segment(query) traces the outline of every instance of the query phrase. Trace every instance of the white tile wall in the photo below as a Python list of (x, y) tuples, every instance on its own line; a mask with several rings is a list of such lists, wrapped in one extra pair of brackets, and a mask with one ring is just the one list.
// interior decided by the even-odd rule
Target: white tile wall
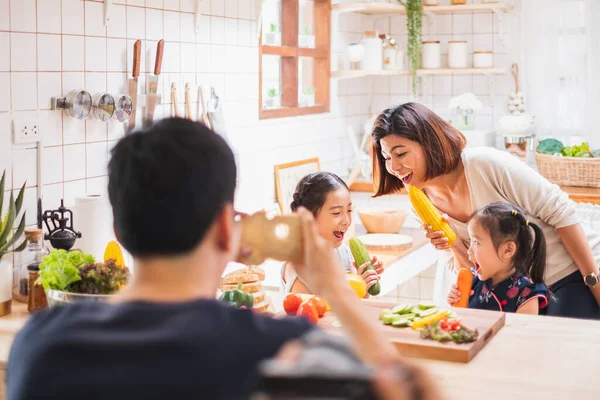
[[(10, 121), (17, 115), (39, 116), (44, 126), (42, 191), (47, 207), (56, 207), (62, 197), (68, 205), (77, 195), (104, 191), (106, 183), (106, 163), (110, 149), (124, 133), (123, 125), (113, 122), (106, 124), (94, 120), (78, 121), (50, 109), (50, 98), (75, 88), (84, 88), (92, 92), (107, 91), (111, 93), (126, 92), (131, 69), (133, 42), (142, 39), (142, 57), (139, 87), (144, 89), (147, 75), (153, 70), (157, 40), (165, 39), (162, 82), (158, 90), (164, 94), (164, 106), (157, 109), (157, 118), (170, 113), (170, 83), (175, 82), (178, 88), (179, 102), (183, 101), (185, 83), (191, 83), (193, 100), (197, 99), (196, 84), (209, 84), (215, 87), (223, 101), (230, 142), (236, 153), (239, 171), (236, 205), (251, 210), (274, 202), (273, 165), (314, 156), (321, 158), (322, 167), (346, 177), (353, 155), (346, 132), (349, 124), (359, 133), (369, 112), (370, 79), (332, 82), (330, 114), (262, 121), (258, 121), (258, 49), (257, 45), (254, 0), (208, 0), (201, 2), (201, 18), (198, 32), (194, 28), (192, 0), (114, 0), (109, 27), (103, 27), (102, 1), (82, 0), (0, 0), (0, 151), (10, 140)], [(474, 50), (492, 46), (498, 63), (508, 67), (513, 60), (498, 41), (497, 17), (491, 15), (435, 16), (435, 30), (425, 29), (426, 36), (437, 36), (444, 42), (456, 38), (467, 38)], [(448, 116), (447, 101), (462, 90), (475, 90), (485, 104), (492, 88), (497, 95), (491, 99), (498, 106), (505, 104), (504, 93), (511, 82), (510, 77), (498, 77), (491, 85), (484, 77), (429, 77), (423, 86), (425, 94), (421, 100), (444, 116)], [(332, 66), (344, 66), (346, 45), (361, 39), (363, 29), (371, 29), (377, 18), (347, 13), (334, 22)], [(410, 77), (400, 76), (376, 80), (371, 112), (376, 112), (393, 104), (410, 100)], [(13, 145), (12, 157), (0, 157), (0, 169), (8, 168), (10, 182), (20, 185), (26, 176), (30, 190), (37, 182), (35, 159), (30, 159), (30, 150)], [(403, 47), (407, 43), (405, 16), (380, 20), (377, 25), (390, 31)], [(490, 126), (498, 107), (492, 108), (486, 105)], [(28, 204), (35, 205), (35, 191), (28, 190), (28, 199)], [(419, 293), (426, 293), (425, 283), (418, 281)]]

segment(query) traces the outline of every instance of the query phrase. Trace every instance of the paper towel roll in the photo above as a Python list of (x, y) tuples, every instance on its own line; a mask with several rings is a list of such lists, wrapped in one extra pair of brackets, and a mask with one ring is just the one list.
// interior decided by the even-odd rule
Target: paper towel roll
[(72, 208), (73, 216), (73, 229), (82, 233), (82, 237), (78, 239), (74, 247), (81, 250), (82, 252), (92, 254), (97, 260), (102, 261), (104, 256), (104, 252), (108, 242), (115, 239), (113, 227), (113, 221), (110, 203), (107, 198), (101, 195), (85, 195), (87, 196), (76, 197)]

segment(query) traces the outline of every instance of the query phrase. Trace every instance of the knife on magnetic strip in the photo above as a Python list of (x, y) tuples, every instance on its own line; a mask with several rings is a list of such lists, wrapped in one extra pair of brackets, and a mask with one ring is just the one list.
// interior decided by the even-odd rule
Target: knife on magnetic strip
[(138, 79), (140, 72), (141, 45), (141, 40), (137, 40), (134, 44), (133, 64), (132, 71), (132, 79), (129, 80), (129, 90), (130, 96), (132, 100), (132, 114), (129, 120), (128, 128), (128, 132), (132, 132), (135, 127), (136, 123), (137, 99), (138, 87)]
[(149, 76), (149, 82), (147, 99), (146, 108), (146, 117), (144, 120), (144, 129), (152, 125), (154, 113), (157, 101), (157, 93), (159, 78), (161, 71), (163, 55), (164, 40), (160, 40), (157, 45), (156, 58), (154, 72), (154, 74)]

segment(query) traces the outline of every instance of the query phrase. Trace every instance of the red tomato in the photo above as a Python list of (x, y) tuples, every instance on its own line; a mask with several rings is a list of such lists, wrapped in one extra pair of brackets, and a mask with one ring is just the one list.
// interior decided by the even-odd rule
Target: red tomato
[(450, 326), (452, 329), (453, 330), (458, 330), (460, 328), (461, 324), (459, 319), (455, 319), (455, 320), (450, 321)]
[(291, 293), (293, 294), (288, 294), (284, 299), (283, 303), (283, 307), (285, 311), (288, 315), (295, 315), (299, 308), (302, 302), (302, 298), (299, 295)]
[(311, 301), (314, 305), (318, 313), (318, 317), (323, 317), (327, 310), (327, 304), (324, 299), (321, 298), (317, 296), (313, 296), (309, 301)]
[(313, 302), (309, 300), (308, 301), (301, 303), (297, 311), (297, 316), (305, 317), (314, 324), (318, 324), (319, 317), (318, 312)]
[(448, 320), (441, 320), (440, 322), (440, 326), (442, 330), (447, 331), (449, 330)]

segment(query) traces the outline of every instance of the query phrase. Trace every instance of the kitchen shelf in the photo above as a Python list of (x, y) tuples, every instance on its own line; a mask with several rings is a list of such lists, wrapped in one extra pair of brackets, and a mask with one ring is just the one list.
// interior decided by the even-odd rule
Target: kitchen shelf
[[(332, 5), (332, 11), (342, 13), (356, 12), (368, 15), (401, 15), (406, 14), (406, 10), (402, 5), (393, 3), (379, 3), (358, 2), (354, 3), (350, 3), (336, 4)], [(449, 14), (472, 13), (476, 13), (509, 12), (514, 8), (510, 5), (499, 2), (497, 3), (475, 4), (453, 5), (424, 6), (423, 9), (424, 14)]]
[[(480, 75), (499, 75), (506, 74), (507, 70), (503, 68), (469, 68), (459, 69), (441, 68), (439, 69), (421, 69), (417, 70), (417, 75), (420, 76), (447, 75), (469, 75), (473, 74)], [(411, 75), (411, 71), (407, 70), (395, 71), (377, 71), (377, 72), (358, 70), (343, 70), (339, 71), (331, 71), (331, 78), (347, 79), (367, 77), (388, 76), (392, 76)]]

